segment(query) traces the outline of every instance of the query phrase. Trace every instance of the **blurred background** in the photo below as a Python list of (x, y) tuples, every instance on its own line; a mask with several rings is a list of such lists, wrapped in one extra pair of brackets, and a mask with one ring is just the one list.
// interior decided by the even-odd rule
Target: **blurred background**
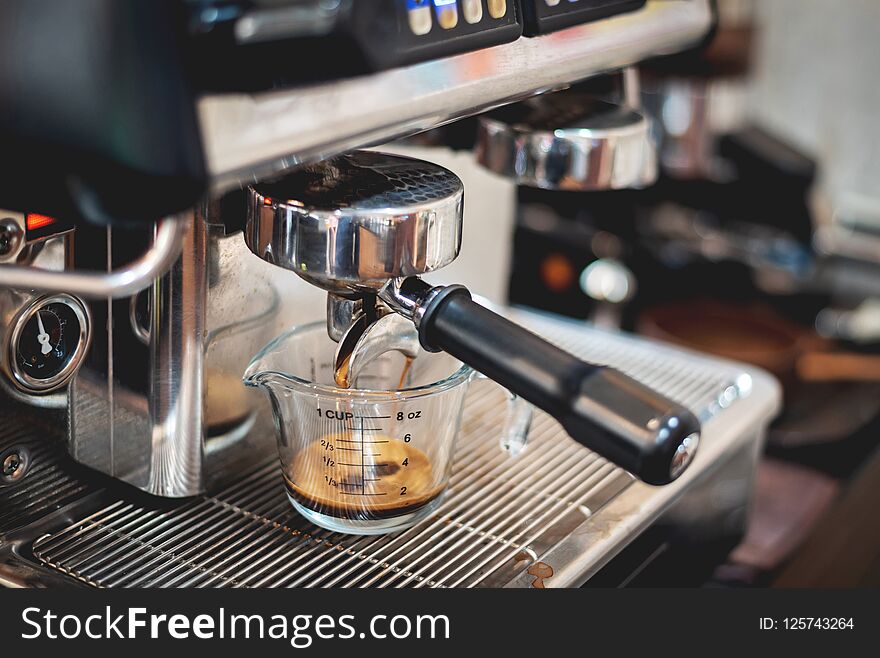
[(433, 278), (439, 282), (461, 282), (489, 299), (631, 331), (696, 350), (760, 365), (782, 380), (786, 406), (771, 428), (753, 502), (753, 519), (747, 537), (707, 582), (711, 584), (833, 586), (880, 585), (880, 522), (872, 509), (880, 502), (880, 137), (876, 124), (880, 87), (872, 83), (880, 66), (876, 37), (880, 19), (880, 3), (870, 0), (831, 3), (820, 0), (719, 0), (720, 23), (708, 49), (642, 65), (640, 99), (653, 118), (656, 138), (661, 145), (661, 181), (648, 189), (630, 192), (569, 193), (520, 187), (475, 165), (470, 149), (474, 127), (468, 120), (383, 148), (426, 158), (449, 167), (464, 179), (467, 193), (462, 255)]

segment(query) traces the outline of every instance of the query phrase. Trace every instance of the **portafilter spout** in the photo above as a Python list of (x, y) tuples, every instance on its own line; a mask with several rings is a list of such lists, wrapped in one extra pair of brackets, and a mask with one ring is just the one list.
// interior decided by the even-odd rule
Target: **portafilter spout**
[(347, 356), (367, 362), (382, 351), (414, 352), (417, 344), (430, 351), (446, 351), (555, 417), (573, 438), (651, 484), (665, 484), (677, 478), (691, 462), (699, 443), (700, 423), (687, 409), (618, 371), (581, 360), (473, 301), (463, 286), (430, 286), (417, 276), (449, 264), (460, 252), (464, 186), (455, 174), (437, 165), (417, 160), (373, 152), (356, 152), (300, 168), (274, 182), (250, 187), (246, 242), (257, 255), (328, 291), (328, 333), (340, 343), (336, 365)]

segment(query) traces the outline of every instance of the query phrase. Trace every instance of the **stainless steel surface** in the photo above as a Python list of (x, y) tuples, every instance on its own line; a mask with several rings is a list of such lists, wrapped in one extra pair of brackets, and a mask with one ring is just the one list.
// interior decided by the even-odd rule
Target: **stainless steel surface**
[(12, 371), (14, 360), (14, 355), (12, 337), (14, 327), (19, 324), (20, 319), (27, 309), (31, 307), (37, 295), (29, 291), (0, 288), (0, 382), (3, 382), (5, 389), (19, 389), (14, 383), (15, 379)]
[[(272, 453), (272, 436), (260, 436), (270, 425), (268, 414), (258, 418), (257, 410), (266, 407), (261, 398), (245, 388), (240, 378), (251, 355), (282, 329), (278, 295), (265, 276), (265, 265), (250, 255), (240, 234), (225, 237), (223, 228), (209, 223), (202, 208), (188, 218), (182, 253), (168, 273), (154, 282), (151, 292), (149, 342), (144, 347), (140, 333), (130, 322), (108, 323), (106, 334), (70, 387), (70, 452), (75, 460), (157, 496), (184, 497), (204, 492), (214, 478), (223, 479)], [(114, 302), (123, 307), (129, 320), (130, 299)], [(114, 317), (112, 302), (104, 302), (104, 313)]]
[(328, 292), (327, 297), (327, 313), (328, 335), (335, 341), (340, 341), (358, 316), (363, 314), (364, 304), (364, 298), (360, 296), (347, 297)]
[(379, 297), (382, 302), (395, 312), (412, 321), (415, 326), (419, 327), (427, 308), (443, 290), (451, 290), (454, 286), (432, 286), (416, 277), (391, 279), (379, 292)]
[(204, 337), (207, 329), (206, 316), (208, 243), (205, 219), (198, 210), (183, 238), (183, 256), (154, 284), (152, 305), (156, 310), (151, 316), (149, 361), (151, 381), (149, 403), (151, 427), (150, 442), (143, 456), (150, 460), (148, 472), (139, 472), (131, 482), (150, 493), (172, 497), (191, 496), (204, 489), (204, 439), (206, 380)]
[(206, 226), (203, 217), (194, 213), (180, 223), (187, 228), (182, 237), (182, 255), (162, 278), (153, 281), (149, 353), (140, 356), (148, 365), (151, 382), (147, 391), (128, 391), (118, 382), (113, 369), (131, 367), (139, 355), (116, 348), (114, 332), (126, 329), (108, 325), (109, 341), (105, 372), (84, 372), (73, 384), (70, 394), (70, 452), (74, 459), (154, 494), (176, 497), (193, 495), (204, 490), (203, 455), (204, 345), (207, 279)]
[[(150, 294), (151, 290), (145, 290), (138, 294), (131, 297), (129, 304), (129, 322), (132, 332), (143, 345), (149, 346), (150, 342), (150, 328), (144, 326), (138, 316), (138, 303), (142, 294)], [(149, 303), (153, 303), (151, 299)]]
[(621, 89), (620, 102), (626, 107), (633, 108), (637, 108), (641, 107), (640, 92), (641, 94), (641, 81), (639, 69), (633, 65), (624, 69), (620, 72), (621, 80)]
[(375, 292), (391, 278), (430, 272), (450, 263), (460, 252), (463, 205), (463, 188), (460, 178), (443, 167), (415, 159), (372, 152), (359, 151), (295, 170), (276, 182), (250, 187), (246, 241), (253, 252), (271, 263), (293, 271), (310, 283), (332, 292)]
[(713, 20), (709, 0), (652, 0), (641, 10), (546, 35), (434, 61), (340, 81), (254, 95), (242, 94), (210, 95), (200, 101), (198, 110), (208, 168), (215, 190), (222, 191), (266, 177), (298, 163), (313, 161), (338, 153), (426, 130), (450, 121), (606, 71), (621, 68), (657, 55), (681, 50), (699, 41), (708, 31)]
[(187, 228), (186, 219), (179, 217), (165, 219), (158, 223), (154, 243), (140, 258), (121, 268), (106, 273), (75, 271), (49, 271), (37, 268), (0, 264), (0, 286), (4, 287), (65, 292), (89, 298), (125, 297), (145, 288), (168, 269), (180, 254), (183, 236)]
[(0, 482), (7, 484), (16, 482), (23, 478), (27, 473), (30, 465), (30, 458), (28, 449), (16, 447), (0, 454)]
[[(576, 324), (517, 312), (516, 320), (583, 358), (613, 365), (693, 409), (704, 423), (703, 445), (691, 468), (670, 486), (645, 486), (567, 438), (559, 426), (543, 413), (536, 414), (527, 450), (517, 459), (506, 458), (487, 437), (497, 434), (497, 414), (505, 393), (490, 384), (475, 385), (467, 404), (450, 494), (435, 516), (404, 533), (380, 537), (342, 536), (312, 527), (290, 509), (274, 462), (255, 469), (224, 490), (168, 508), (106, 496), (98, 503), (67, 510), (61, 518), (50, 517), (27, 532), (0, 537), (0, 581), (18, 586), (57, 581), (59, 573), (82, 583), (110, 587), (214, 586), (463, 587), (488, 586), (533, 587), (536, 580), (532, 567), (540, 563), (553, 574), (541, 582), (546, 588), (580, 585), (653, 522), (672, 523), (698, 541), (722, 532), (741, 532), (756, 458), (765, 428), (780, 404), (779, 385), (762, 371), (677, 350), (634, 338), (604, 333)], [(43, 571), (27, 558), (30, 546)]]
[(0, 548), (7, 533), (40, 519), (53, 511), (71, 503), (96, 490), (94, 486), (82, 480), (61, 465), (65, 457), (64, 434), (64, 415), (54, 410), (39, 410), (13, 402), (8, 402), (4, 408), (4, 422), (0, 432), (0, 462), (4, 462), (11, 454), (26, 455), (27, 464), (20, 477), (0, 479)]
[(538, 97), (480, 116), (475, 150), (478, 162), (492, 171), (510, 178), (522, 185), (553, 190), (581, 191), (638, 188), (652, 184), (657, 178), (656, 152), (650, 135), (648, 119), (634, 108), (598, 101), (585, 94), (563, 91)]
[(717, 101), (713, 102), (712, 96), (717, 93), (719, 84), (707, 78), (691, 77), (653, 79), (642, 85), (642, 101), (645, 109), (652, 118), (655, 137), (659, 147), (661, 164), (664, 171), (675, 178), (723, 180), (726, 175), (724, 164), (716, 152), (716, 141), (720, 130), (712, 116)]

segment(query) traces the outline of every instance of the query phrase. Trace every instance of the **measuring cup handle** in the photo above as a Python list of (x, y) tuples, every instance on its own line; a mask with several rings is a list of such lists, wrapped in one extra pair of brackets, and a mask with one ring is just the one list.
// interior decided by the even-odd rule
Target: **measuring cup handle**
[[(505, 421), (499, 441), (501, 449), (513, 456), (518, 456), (526, 446), (533, 415), (533, 406), (526, 400), (507, 389), (502, 387), (507, 397), (507, 410)], [(484, 374), (474, 371), (474, 378), (485, 381), (496, 382)]]

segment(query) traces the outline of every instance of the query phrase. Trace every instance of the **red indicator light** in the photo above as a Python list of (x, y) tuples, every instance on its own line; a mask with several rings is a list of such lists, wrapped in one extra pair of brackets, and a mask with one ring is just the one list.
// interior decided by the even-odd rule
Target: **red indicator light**
[(28, 213), (26, 216), (26, 227), (28, 231), (33, 231), (56, 223), (56, 218), (35, 213)]
[(561, 293), (571, 288), (575, 281), (576, 277), (576, 273), (573, 266), (567, 257), (558, 253), (550, 253), (540, 265), (540, 275), (543, 282), (550, 291), (557, 293)]
[(265, 206), (270, 206), (274, 203), (273, 202), (272, 198), (268, 197), (264, 197), (264, 201), (263, 202)]

